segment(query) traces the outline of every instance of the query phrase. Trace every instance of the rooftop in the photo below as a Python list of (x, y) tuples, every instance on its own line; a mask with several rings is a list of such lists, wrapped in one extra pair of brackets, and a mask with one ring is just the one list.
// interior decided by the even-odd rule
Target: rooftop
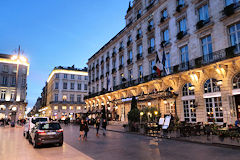
[(84, 69), (77, 68), (76, 69), (74, 65), (70, 67), (59, 66), (55, 67), (54, 70), (61, 69), (66, 70), (79, 71), (83, 71), (87, 72), (87, 67), (82, 68)]

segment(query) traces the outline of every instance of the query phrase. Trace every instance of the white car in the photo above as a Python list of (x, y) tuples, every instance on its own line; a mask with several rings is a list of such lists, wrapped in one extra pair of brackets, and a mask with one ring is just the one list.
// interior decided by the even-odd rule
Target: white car
[(49, 118), (47, 117), (28, 117), (26, 121), (26, 123), (24, 127), (23, 135), (27, 140), (29, 137), (29, 132), (30, 134), (32, 130), (35, 126), (37, 122), (48, 122), (49, 120)]

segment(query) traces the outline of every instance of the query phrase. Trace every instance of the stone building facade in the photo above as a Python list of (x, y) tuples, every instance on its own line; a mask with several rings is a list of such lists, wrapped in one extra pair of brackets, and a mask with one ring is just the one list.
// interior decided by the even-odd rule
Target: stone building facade
[(55, 120), (62, 119), (70, 118), (72, 121), (76, 118), (78, 114), (86, 112), (86, 106), (83, 98), (87, 95), (88, 89), (87, 82), (88, 84), (88, 74), (87, 69), (78, 69), (74, 67), (63, 67), (55, 67), (49, 76), (46, 85), (43, 89), (42, 96), (42, 103), (43, 107), (39, 110), (40, 112), (40, 116), (50, 117)]
[(29, 73), (29, 65), (28, 61), (25, 57), (18, 55), (20, 56), (4, 54), (0, 54), (0, 119), (4, 118), (8, 118), (12, 121), (16, 121), (16, 120), (24, 118), (27, 104), (26, 96), (27, 94), (27, 77)]
[[(126, 27), (121, 31), (88, 60), (89, 74), (89, 96), (85, 97), (85, 101), (90, 110), (102, 106), (108, 107), (110, 111), (120, 116), (118, 120), (127, 121), (127, 114), (130, 110), (131, 101), (131, 97), (135, 96), (138, 100), (138, 106), (140, 109), (146, 107), (155, 107), (162, 116), (170, 113), (179, 117), (181, 121), (198, 122), (205, 122), (233, 123), (240, 114), (240, 62), (240, 2), (229, 0), (134, 0), (132, 6), (130, 6), (125, 17), (126, 21)], [(161, 76), (157, 75), (154, 69), (156, 62), (156, 55), (158, 55), (161, 66)]]

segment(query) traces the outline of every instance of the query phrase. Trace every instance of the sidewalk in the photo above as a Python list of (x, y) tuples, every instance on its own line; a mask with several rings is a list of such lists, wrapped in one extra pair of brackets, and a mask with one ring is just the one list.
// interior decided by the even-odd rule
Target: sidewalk
[(0, 128), (0, 154), (1, 160), (51, 160), (55, 159), (62, 160), (89, 160), (93, 159), (89, 157), (88, 156), (65, 143), (64, 143), (62, 147), (51, 147), (35, 149), (33, 147), (23, 136), (22, 134), (23, 132), (23, 128), (19, 127), (12, 128), (10, 127), (5, 128), (1, 127)]

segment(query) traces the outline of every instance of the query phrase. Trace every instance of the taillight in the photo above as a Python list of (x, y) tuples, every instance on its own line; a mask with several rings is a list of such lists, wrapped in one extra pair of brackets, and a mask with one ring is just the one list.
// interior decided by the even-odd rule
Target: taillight
[(63, 131), (63, 129), (61, 129), (57, 130), (58, 133), (62, 133)]
[(45, 131), (39, 130), (38, 129), (37, 134), (41, 135), (45, 135), (47, 133)]

